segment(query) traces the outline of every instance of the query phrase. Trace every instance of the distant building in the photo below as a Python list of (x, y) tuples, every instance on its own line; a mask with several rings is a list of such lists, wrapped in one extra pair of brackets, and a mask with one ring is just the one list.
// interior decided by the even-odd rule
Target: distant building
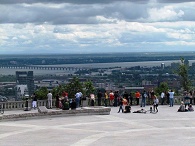
[(165, 67), (165, 63), (161, 63), (161, 69), (164, 69)]
[[(34, 92), (34, 80), (33, 71), (16, 71), (16, 95), (20, 95), (18, 94), (19, 88), (22, 92), (24, 90), (22, 89), (21, 88), (21, 87), (24, 88), (25, 86), (20, 86), (22, 85), (26, 85), (27, 89), (25, 89), (26, 93), (25, 91), (25, 94), (32, 95)], [(17, 96), (17, 99), (21, 97)]]
[(16, 95), (17, 99), (21, 99), (22, 98), (26, 95), (29, 95), (27, 85), (16, 85)]
[(185, 59), (184, 62), (185, 65), (189, 66), (189, 60)]
[(142, 82), (142, 86), (148, 85), (152, 85), (151, 81), (143, 80)]
[(173, 70), (178, 68), (180, 64), (180, 63), (173, 62), (172, 64), (171, 62), (171, 67)]

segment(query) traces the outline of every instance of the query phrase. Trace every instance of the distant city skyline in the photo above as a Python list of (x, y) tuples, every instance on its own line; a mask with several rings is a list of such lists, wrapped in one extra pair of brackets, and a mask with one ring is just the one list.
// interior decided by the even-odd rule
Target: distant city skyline
[(62, 0), (7, 0), (0, 0), (0, 54), (32, 54), (55, 53), (72, 54), (122, 52), (155, 52), (194, 51), (195, 45), (195, 2), (191, 0)]

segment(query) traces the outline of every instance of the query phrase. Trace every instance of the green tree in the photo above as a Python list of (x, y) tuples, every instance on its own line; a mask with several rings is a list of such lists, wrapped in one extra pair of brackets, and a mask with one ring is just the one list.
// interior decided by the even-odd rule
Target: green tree
[(88, 81), (84, 83), (84, 90), (85, 94), (84, 92), (85, 96), (88, 96), (89, 97), (91, 93), (94, 93), (95, 91), (95, 87), (94, 87), (92, 82), (90, 81)]
[(41, 100), (47, 99), (47, 94), (48, 92), (47, 87), (41, 87), (41, 88), (35, 91), (35, 95), (36, 94), (38, 99)]
[(55, 97), (58, 93), (60, 97), (65, 90), (67, 93), (66, 89), (66, 85), (64, 84), (62, 85), (60, 85), (56, 87), (52, 90), (53, 97)]
[[(60, 85), (56, 87), (52, 90), (53, 97), (55, 97), (57, 93), (58, 95), (59, 93), (60, 97), (65, 90), (68, 94), (69, 98), (75, 98), (75, 94), (78, 92), (82, 92), (84, 96), (89, 96), (90, 94), (95, 92), (95, 87), (94, 87), (92, 82), (91, 81), (87, 81), (83, 83), (79, 81), (79, 78), (78, 77), (74, 77), (71, 81), (70, 83), (66, 84)], [(47, 98), (47, 94), (48, 92), (46, 87), (42, 87), (35, 92), (37, 95), (39, 100), (40, 99), (45, 99)]]
[(184, 58), (181, 58), (181, 62), (177, 70), (176, 69), (176, 73), (180, 76), (180, 82), (183, 89), (184, 90), (189, 91), (190, 90), (191, 82), (189, 79), (188, 75), (189, 65), (187, 64), (185, 64), (185, 62)]
[(78, 77), (74, 77), (71, 81), (70, 83), (66, 84), (65, 88), (64, 88), (66, 92), (67, 90), (69, 98), (74, 98), (76, 93), (78, 92), (82, 92), (83, 94), (83, 84), (80, 82)]
[(155, 90), (155, 92), (159, 95), (163, 92), (168, 91), (168, 86), (167, 82), (161, 82), (159, 86), (159, 88), (158, 86)]

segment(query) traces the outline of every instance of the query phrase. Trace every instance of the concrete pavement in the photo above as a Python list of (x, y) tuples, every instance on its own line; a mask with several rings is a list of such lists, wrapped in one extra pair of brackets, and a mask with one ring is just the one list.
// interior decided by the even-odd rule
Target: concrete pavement
[[(177, 110), (179, 105), (172, 107), (165, 105), (163, 106), (159, 106), (159, 111), (157, 114), (145, 113), (147, 114), (133, 113), (117, 113), (119, 107), (112, 107), (110, 115), (88, 115), (82, 116), (60, 117), (52, 117), (32, 119), (28, 120), (10, 121), (0, 122), (0, 146), (32, 146), (36, 145), (41, 146), (55, 146), (59, 145), (64, 146), (115, 146), (129, 145), (134, 146), (182, 146), (194, 146), (195, 140), (195, 116), (194, 118), (195, 113), (193, 112), (178, 113)], [(141, 109), (139, 106), (132, 106), (132, 111), (136, 110)], [(149, 110), (149, 106), (143, 108)], [(9, 114), (6, 111), (5, 114)]]

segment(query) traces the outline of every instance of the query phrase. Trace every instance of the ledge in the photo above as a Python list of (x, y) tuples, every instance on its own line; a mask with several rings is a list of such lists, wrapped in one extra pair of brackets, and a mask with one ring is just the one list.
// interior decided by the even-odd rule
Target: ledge
[(109, 107), (105, 107), (99, 106), (101, 107), (82, 107), (81, 109), (71, 110), (57, 110), (49, 111), (46, 113), (40, 113), (37, 111), (29, 113), (25, 113), (25, 111), (23, 111), (20, 113), (16, 114), (0, 115), (0, 121), (13, 120), (22, 120), (26, 119), (41, 118), (61, 116), (61, 117), (74, 116), (94, 115), (109, 115), (111, 110), (111, 108)]

